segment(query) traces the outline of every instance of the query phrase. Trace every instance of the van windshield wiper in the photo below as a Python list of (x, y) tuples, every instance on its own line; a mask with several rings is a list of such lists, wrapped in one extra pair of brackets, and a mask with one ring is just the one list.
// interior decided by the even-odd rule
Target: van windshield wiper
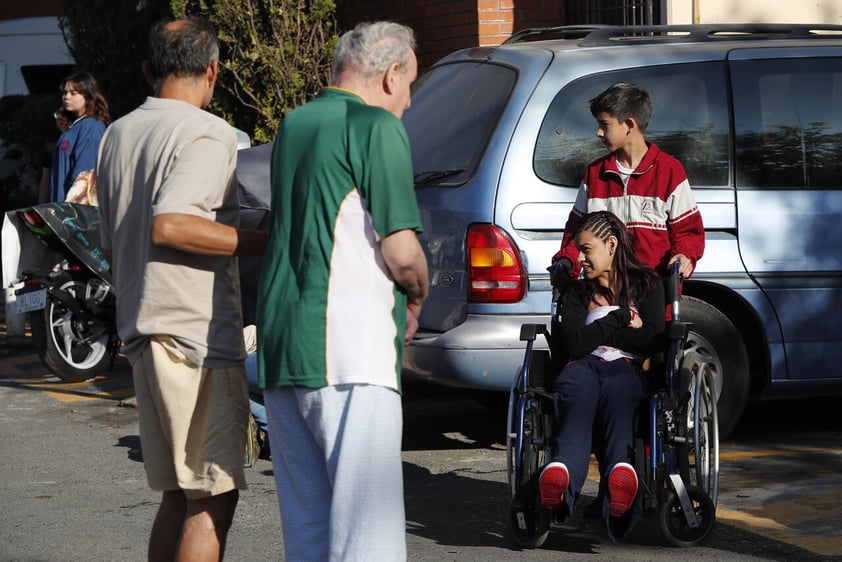
[(415, 185), (424, 184), (449, 177), (465, 171), (465, 168), (455, 168), (453, 169), (449, 169), (433, 171), (426, 171), (415, 174), (414, 179)]

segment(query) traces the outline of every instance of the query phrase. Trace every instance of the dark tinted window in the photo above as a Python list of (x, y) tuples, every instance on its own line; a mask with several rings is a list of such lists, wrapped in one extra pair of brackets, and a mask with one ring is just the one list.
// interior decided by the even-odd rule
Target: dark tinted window
[(653, 101), (653, 114), (645, 136), (653, 141), (664, 151), (678, 158), (684, 164), (691, 186), (720, 186), (729, 184), (728, 109), (724, 67), (719, 63), (699, 63), (638, 68), (589, 76), (569, 84), (560, 91), (548, 111), (541, 128), (535, 149), (534, 166), (537, 175), (547, 182), (576, 187), (581, 181), (587, 163), (606, 153), (604, 147), (596, 138), (596, 122), (590, 112), (588, 102), (613, 83), (623, 80), (633, 82), (651, 93)]
[(31, 65), (31, 66), (21, 66), (21, 72), (30, 94), (58, 94), (61, 80), (72, 73), (73, 65)]
[(417, 185), (460, 185), (471, 177), (480, 161), (492, 132), (497, 124), (516, 81), (516, 72), (510, 68), (494, 64), (470, 62), (446, 65), (434, 68), (421, 77), (413, 87), (412, 104), (403, 117), (410, 139)]
[(842, 144), (842, 58), (817, 58), (738, 61), (732, 62), (736, 143), (737, 187), (794, 189), (805, 188), (838, 188), (842, 183), (842, 160), (839, 155)]

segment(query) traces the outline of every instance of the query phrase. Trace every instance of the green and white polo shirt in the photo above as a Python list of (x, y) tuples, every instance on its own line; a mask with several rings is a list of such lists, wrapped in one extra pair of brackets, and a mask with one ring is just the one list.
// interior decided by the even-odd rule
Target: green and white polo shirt
[(357, 94), (335, 88), (325, 88), (316, 98), (284, 117), (272, 153), (272, 224), (261, 276), (258, 321), (259, 380), (262, 387), (300, 386), (313, 388), (348, 383), (375, 384), (399, 390), (406, 316), (406, 296), (394, 283), (382, 257), (380, 239), (402, 229), (422, 230), (415, 194), (409, 143), (402, 121), (384, 109), (367, 105)]

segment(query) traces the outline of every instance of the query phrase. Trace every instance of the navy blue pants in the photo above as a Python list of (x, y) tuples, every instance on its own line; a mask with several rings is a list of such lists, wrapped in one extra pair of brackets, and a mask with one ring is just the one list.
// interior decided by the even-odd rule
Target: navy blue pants
[[(634, 364), (622, 359), (608, 362), (592, 355), (567, 364), (554, 382), (553, 388), (555, 405), (556, 435), (553, 460), (567, 465), (570, 477), (570, 485), (565, 497), (561, 515), (564, 520), (572, 513), (574, 503), (580, 494), (586, 478), (593, 444), (591, 439), (596, 435), (603, 453), (601, 481), (605, 483), (612, 467), (619, 462), (631, 462), (639, 407), (646, 395), (644, 382)], [(639, 497), (626, 521), (609, 525), (609, 535), (613, 539), (620, 538), (630, 529), (642, 510)], [(604, 518), (608, 524), (608, 495), (600, 494), (604, 503), (602, 511)]]

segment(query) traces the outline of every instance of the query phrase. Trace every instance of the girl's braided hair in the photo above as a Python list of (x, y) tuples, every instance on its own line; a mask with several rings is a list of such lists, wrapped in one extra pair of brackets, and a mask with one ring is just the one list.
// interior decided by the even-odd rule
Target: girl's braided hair
[(652, 291), (662, 289), (662, 279), (653, 269), (642, 262), (635, 253), (633, 242), (627, 227), (616, 215), (607, 211), (597, 211), (586, 215), (575, 230), (574, 237), (586, 231), (605, 243), (613, 235), (617, 240), (617, 246), (614, 256), (611, 287), (616, 288), (618, 294), (614, 295), (614, 289), (605, 287), (594, 281), (587, 281), (581, 284), (581, 296), (585, 302), (589, 302), (598, 292), (611, 304), (627, 308), (648, 298)]

